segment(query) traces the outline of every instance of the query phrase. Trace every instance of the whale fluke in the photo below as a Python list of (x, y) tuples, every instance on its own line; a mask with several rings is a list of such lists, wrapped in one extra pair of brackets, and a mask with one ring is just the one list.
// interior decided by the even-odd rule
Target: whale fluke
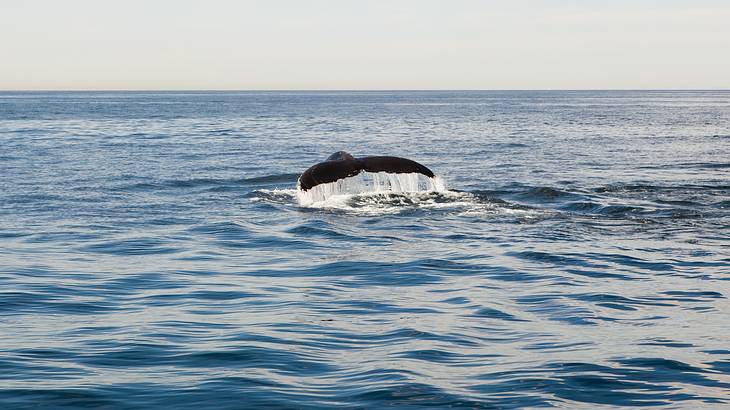
[(434, 173), (424, 165), (409, 159), (391, 156), (373, 156), (356, 158), (344, 151), (338, 151), (330, 156), (327, 160), (314, 165), (308, 169), (299, 177), (298, 184), (299, 189), (306, 191), (317, 185), (336, 181), (345, 178), (354, 176), (363, 171), (371, 172), (404, 173), (419, 173), (432, 178), (434, 177)]

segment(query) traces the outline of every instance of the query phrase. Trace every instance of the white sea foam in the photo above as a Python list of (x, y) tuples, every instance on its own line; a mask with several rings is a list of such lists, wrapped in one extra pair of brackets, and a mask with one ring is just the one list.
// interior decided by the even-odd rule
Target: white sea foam
[(326, 203), (336, 203), (345, 201), (354, 195), (373, 194), (428, 192), (447, 192), (445, 182), (439, 177), (431, 178), (418, 173), (396, 174), (382, 172), (378, 173), (363, 172), (355, 176), (324, 184), (318, 185), (306, 191), (297, 190), (297, 197), (301, 206), (315, 206)]
[(262, 200), (273, 203), (286, 204), (296, 203), (300, 207), (337, 211), (369, 216), (397, 214), (417, 210), (432, 210), (465, 217), (505, 217), (518, 218), (526, 221), (537, 220), (545, 216), (546, 211), (527, 208), (518, 208), (502, 202), (494, 202), (480, 197), (472, 193), (447, 190), (444, 182), (440, 177), (430, 178), (420, 174), (362, 173), (356, 176), (344, 179), (331, 183), (319, 185), (310, 190), (290, 189), (257, 190), (257, 196), (251, 200)]

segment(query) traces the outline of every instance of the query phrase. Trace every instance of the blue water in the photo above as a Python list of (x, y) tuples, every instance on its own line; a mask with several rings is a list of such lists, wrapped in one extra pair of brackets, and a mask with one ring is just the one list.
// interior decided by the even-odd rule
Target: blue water
[[(267, 408), (609, 408), (619, 406), (724, 408), (730, 401), (730, 91), (607, 92), (243, 92), (0, 93), (0, 408)], [(294, 189), (298, 175), (309, 166), (344, 148), (356, 155), (399, 155), (424, 163), (445, 180), (451, 193), (355, 195), (328, 206), (300, 206)]]

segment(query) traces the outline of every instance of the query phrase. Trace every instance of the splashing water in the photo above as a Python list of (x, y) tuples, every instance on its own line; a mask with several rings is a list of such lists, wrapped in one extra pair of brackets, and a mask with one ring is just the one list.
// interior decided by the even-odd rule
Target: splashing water
[(324, 184), (318, 185), (306, 191), (297, 188), (297, 197), (300, 205), (305, 206), (316, 204), (335, 198), (360, 194), (367, 194), (419, 192), (447, 192), (445, 181), (437, 176), (433, 178), (417, 173), (405, 173), (395, 174), (382, 172), (378, 173), (363, 172), (355, 176)]

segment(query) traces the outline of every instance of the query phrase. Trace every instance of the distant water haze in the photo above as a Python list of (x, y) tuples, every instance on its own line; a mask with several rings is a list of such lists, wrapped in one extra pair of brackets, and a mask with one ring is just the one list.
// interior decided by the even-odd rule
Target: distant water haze
[(445, 1), (423, 0), (379, 1), (326, 0), (212, 1), (173, 0), (108, 2), (85, 0), (0, 0), (0, 90), (231, 89), (721, 89), (730, 88), (730, 2), (724, 1), (487, 1), (467, 0)]

